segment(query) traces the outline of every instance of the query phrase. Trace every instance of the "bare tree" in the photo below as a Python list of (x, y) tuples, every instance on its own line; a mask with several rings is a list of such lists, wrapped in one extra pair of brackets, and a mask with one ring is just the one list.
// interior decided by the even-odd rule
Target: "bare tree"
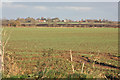
[(57, 22), (55, 20), (53, 23), (53, 27), (57, 27)]
[(52, 19), (48, 18), (47, 23), (48, 21), (48, 27), (52, 26), (51, 25)]
[[(0, 40), (1, 52), (1, 57), (2, 69), (2, 74), (4, 74), (4, 63), (5, 65), (4, 60), (5, 52), (5, 48), (10, 38), (11, 30), (8, 34), (7, 31), (4, 30), (4, 28), (2, 28), (0, 34), (2, 38), (2, 40)], [(6, 39), (3, 39), (4, 38)]]

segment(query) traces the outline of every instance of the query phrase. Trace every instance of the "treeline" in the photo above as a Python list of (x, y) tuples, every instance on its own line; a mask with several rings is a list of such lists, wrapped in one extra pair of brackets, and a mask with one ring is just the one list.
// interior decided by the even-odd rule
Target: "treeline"
[(10, 19), (11, 20), (6, 19), (2, 19), (2, 25), (5, 26), (22, 26), (22, 24), (33, 24), (31, 25), (35, 26), (35, 24), (42, 23), (47, 23), (56, 22), (60, 22), (60, 19), (59, 18), (55, 18), (49, 19), (51, 18), (45, 18), (43, 17), (35, 19), (30, 17), (26, 17), (28, 18), (24, 18)]
[(63, 26), (68, 27), (87, 27), (85, 26), (90, 27), (104, 27), (102, 26), (106, 27), (110, 27), (108, 26), (113, 27), (117, 27), (117, 22), (115, 21), (109, 21), (104, 19), (94, 20), (87, 19), (83, 20), (84, 19), (79, 20), (75, 20), (74, 22), (74, 20), (70, 20), (66, 19), (65, 20), (61, 20), (58, 18), (45, 18), (43, 17), (35, 19), (31, 17), (26, 17), (28, 18), (24, 18), (10, 19), (11, 20), (7, 19), (2, 19), (2, 26), (9, 26), (13, 27), (11, 26), (15, 27), (24, 26), (24, 27), (29, 26), (44, 26), (48, 27), (46, 26), (51, 27), (49, 26), (54, 27), (61, 27), (61, 26), (65, 27)]
[(14, 19), (9, 19), (11, 20), (6, 19), (2, 19), (2, 26), (21, 26), (21, 23), (29, 23), (27, 22), (32, 23), (34, 23), (35, 25), (36, 21), (34, 18), (27, 17), (29, 18), (23, 19), (25, 18), (17, 18), (16, 20)]

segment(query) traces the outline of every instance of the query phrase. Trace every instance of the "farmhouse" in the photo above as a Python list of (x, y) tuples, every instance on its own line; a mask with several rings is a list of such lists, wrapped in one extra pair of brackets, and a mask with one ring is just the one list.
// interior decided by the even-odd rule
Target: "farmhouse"
[(42, 17), (41, 18), (39, 21), (39, 22), (43, 23), (41, 22), (46, 22), (46, 18)]

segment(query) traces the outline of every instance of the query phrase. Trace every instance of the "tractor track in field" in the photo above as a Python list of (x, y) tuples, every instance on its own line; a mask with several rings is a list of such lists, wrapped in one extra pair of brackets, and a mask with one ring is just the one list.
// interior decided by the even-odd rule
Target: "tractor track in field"
[[(73, 61), (79, 63), (83, 63), (84, 62), (86, 64), (93, 64), (94, 61), (91, 59), (87, 57), (79, 55), (80, 56), (75, 56), (77, 57), (73, 56)], [(95, 61), (95, 66), (109, 69), (116, 69), (120, 70), (120, 67), (119, 67), (105, 63), (101, 62)], [(70, 59), (69, 55), (67, 58), (70, 60)], [(63, 58), (64, 58), (64, 57), (63, 56)]]
[[(78, 62), (78, 63), (85, 62), (87, 64), (93, 64), (94, 61), (95, 64), (95, 66), (102, 67), (110, 69), (112, 68), (120, 70), (120, 67), (113, 65), (102, 62), (95, 61), (92, 59), (92, 58), (80, 55), (74, 56), (75, 53), (79, 53), (83, 54), (81, 52), (73, 51), (72, 50), (73, 56), (73, 61)], [(104, 53), (106, 54), (99, 53), (100, 55), (105, 57), (109, 59), (114, 59), (112, 60), (120, 61), (119, 58), (119, 57), (112, 55), (109, 53)], [(61, 56), (65, 56), (63, 58), (65, 57), (70, 60), (70, 57), (69, 56), (71, 55), (67, 54), (65, 54)], [(87, 54), (98, 54), (94, 52), (87, 52), (89, 53), (84, 53)], [(65, 51), (68, 52), (70, 51)]]
[[(109, 68), (120, 69), (120, 67), (119, 67), (105, 63), (96, 61), (94, 61), (91, 59), (87, 57), (82, 56), (81, 59), (83, 59), (86, 63), (93, 64), (93, 62), (94, 62), (96, 66), (104, 67), (105, 68)], [(75, 60), (78, 62), (80, 61)]]

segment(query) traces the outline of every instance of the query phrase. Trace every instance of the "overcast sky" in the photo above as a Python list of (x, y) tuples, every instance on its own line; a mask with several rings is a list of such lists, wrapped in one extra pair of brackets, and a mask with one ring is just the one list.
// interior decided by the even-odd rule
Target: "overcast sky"
[(3, 2), (2, 5), (2, 16), (3, 18), (14, 19), (19, 17), (23, 18), (30, 17), (38, 18), (40, 17), (44, 17), (48, 18), (48, 17), (52, 18), (55, 17), (59, 17), (61, 19), (66, 19), (79, 20), (83, 18), (84, 19), (103, 19), (114, 20), (118, 20), (118, 3), (116, 2), (45, 2), (47, 3), (43, 2)]
[(0, 0), (3, 2), (116, 2), (120, 1), (120, 0)]

